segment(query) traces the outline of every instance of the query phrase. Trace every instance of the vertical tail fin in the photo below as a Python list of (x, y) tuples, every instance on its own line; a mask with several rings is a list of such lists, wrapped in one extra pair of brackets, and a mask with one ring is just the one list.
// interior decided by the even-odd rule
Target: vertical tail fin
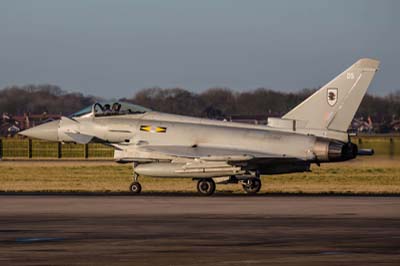
[(346, 70), (324, 86), (281, 118), (304, 121), (306, 129), (327, 130), (331, 130), (335, 131), (346, 132), (365, 94), (370, 83), (379, 67), (379, 61), (371, 59), (365, 58), (359, 60)]

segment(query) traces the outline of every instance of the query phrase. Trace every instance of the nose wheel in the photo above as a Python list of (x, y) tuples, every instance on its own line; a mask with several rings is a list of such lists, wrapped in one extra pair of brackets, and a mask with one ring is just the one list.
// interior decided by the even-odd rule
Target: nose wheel
[(130, 191), (135, 194), (139, 194), (141, 192), (142, 188), (139, 182), (133, 182), (130, 186)]
[[(140, 194), (140, 193), (142, 189), (141, 185), (138, 181), (139, 175), (133, 171), (133, 180), (134, 178), (133, 184), (132, 182), (129, 188), (130, 192), (134, 194)], [(135, 167), (135, 166), (136, 165), (132, 166)]]

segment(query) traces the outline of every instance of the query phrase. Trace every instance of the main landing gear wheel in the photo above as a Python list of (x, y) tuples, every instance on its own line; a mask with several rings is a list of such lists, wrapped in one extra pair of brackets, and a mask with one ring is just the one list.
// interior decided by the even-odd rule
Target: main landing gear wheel
[(140, 183), (138, 182), (133, 182), (130, 186), (130, 191), (135, 194), (139, 194), (140, 193), (142, 188), (141, 187)]
[(250, 178), (252, 179), (248, 179), (244, 184), (243, 182), (243, 188), (247, 194), (255, 194), (260, 191), (261, 187), (261, 180), (257, 178)]
[(212, 195), (215, 191), (215, 187), (216, 187), (215, 183), (212, 178), (209, 178), (205, 179), (200, 179), (197, 184), (197, 189), (200, 195), (207, 196)]

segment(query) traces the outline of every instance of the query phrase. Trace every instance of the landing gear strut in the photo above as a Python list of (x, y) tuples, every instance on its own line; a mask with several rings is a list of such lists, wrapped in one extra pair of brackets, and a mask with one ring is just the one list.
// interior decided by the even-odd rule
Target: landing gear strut
[(197, 184), (197, 191), (198, 191), (200, 195), (207, 196), (212, 195), (215, 191), (215, 183), (212, 178), (203, 178), (205, 179), (200, 179)]
[[(134, 180), (132, 184), (131, 182), (130, 188), (130, 192), (132, 192), (134, 194), (139, 194), (141, 192), (142, 188), (139, 182), (138, 181), (139, 176), (133, 169), (133, 178)], [(136, 164), (134, 162), (133, 167), (134, 169), (136, 165)]]

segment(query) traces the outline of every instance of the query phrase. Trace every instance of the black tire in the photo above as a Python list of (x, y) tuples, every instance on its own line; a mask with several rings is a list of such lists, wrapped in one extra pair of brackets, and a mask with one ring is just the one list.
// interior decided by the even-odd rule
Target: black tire
[(208, 179), (200, 179), (197, 184), (197, 190), (200, 195), (204, 196), (208, 196), (212, 195), (215, 191), (216, 186), (214, 181), (210, 178), (206, 178)]
[(256, 178), (250, 178), (244, 185), (243, 183), (243, 188), (247, 194), (255, 194), (259, 192), (262, 184), (260, 179)]
[(142, 188), (139, 182), (133, 182), (130, 186), (130, 192), (132, 192), (134, 194), (139, 194), (141, 192)]

